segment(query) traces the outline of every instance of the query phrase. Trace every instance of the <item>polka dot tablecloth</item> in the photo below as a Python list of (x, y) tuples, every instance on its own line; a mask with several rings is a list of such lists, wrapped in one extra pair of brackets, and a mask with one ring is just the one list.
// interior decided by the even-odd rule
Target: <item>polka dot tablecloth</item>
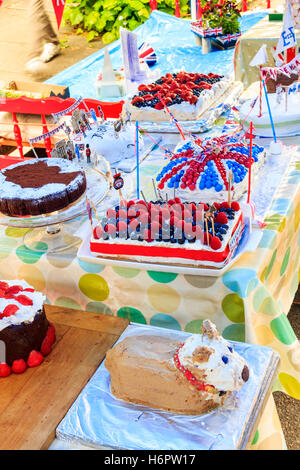
[[(300, 400), (300, 387), (299, 378), (300, 362), (299, 345), (287, 317), (291, 305), (298, 286), (300, 273), (300, 157), (298, 161), (293, 161), (278, 188), (269, 211), (265, 219), (266, 224), (261, 242), (255, 252), (244, 253), (228, 272), (219, 277), (207, 277), (123, 268), (84, 262), (77, 258), (77, 248), (71, 248), (63, 253), (45, 254), (46, 245), (41, 244), (38, 253), (24, 247), (23, 237), (27, 230), (1, 227), (0, 232), (0, 274), (2, 279), (24, 279), (38, 290), (44, 292), (50, 304), (128, 318), (130, 321), (195, 333), (199, 332), (203, 320), (210, 317), (224, 337), (231, 340), (245, 341), (268, 346), (279, 352), (281, 359), (280, 371), (274, 387)], [(270, 397), (251, 447), (257, 449), (284, 448), (285, 444), (273, 399)], [(141, 170), (141, 181), (153, 176), (156, 166), (150, 161)]]

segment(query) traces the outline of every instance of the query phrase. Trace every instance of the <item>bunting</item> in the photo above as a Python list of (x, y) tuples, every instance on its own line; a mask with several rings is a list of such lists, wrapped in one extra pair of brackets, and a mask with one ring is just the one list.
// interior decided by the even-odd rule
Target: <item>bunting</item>
[(54, 9), (58, 27), (59, 30), (60, 26), (62, 18), (65, 5), (65, 0), (52, 0), (53, 7)]

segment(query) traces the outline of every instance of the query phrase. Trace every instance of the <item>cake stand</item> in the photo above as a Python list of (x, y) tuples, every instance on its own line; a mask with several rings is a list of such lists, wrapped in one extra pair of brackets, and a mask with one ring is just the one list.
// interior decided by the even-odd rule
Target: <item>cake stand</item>
[(87, 189), (85, 194), (74, 203), (61, 210), (46, 214), (35, 216), (11, 217), (0, 213), (0, 225), (10, 227), (28, 229), (23, 238), (24, 246), (28, 249), (41, 253), (54, 253), (66, 250), (80, 243), (82, 239), (76, 233), (82, 223), (81, 217), (87, 215), (86, 196), (93, 202), (94, 206), (98, 206), (105, 198), (108, 194), (110, 189), (109, 181), (105, 175), (95, 169), (85, 167), (87, 183)]

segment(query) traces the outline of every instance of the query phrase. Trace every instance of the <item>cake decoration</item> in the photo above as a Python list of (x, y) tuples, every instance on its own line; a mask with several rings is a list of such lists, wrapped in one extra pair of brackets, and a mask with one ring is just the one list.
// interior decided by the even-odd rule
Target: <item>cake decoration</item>
[(137, 202), (121, 200), (118, 206), (108, 209), (106, 215), (101, 222), (93, 231), (90, 246), (92, 253), (102, 257), (135, 260), (169, 264), (171, 256), (173, 264), (198, 266), (221, 267), (230, 259), (241, 238), (244, 228), (243, 215), (239, 205), (236, 201), (232, 202), (232, 207), (226, 202), (209, 204), (182, 203), (180, 198), (176, 197), (165, 202), (161, 200), (148, 202), (141, 200)]
[[(249, 146), (245, 140), (239, 140), (235, 137), (216, 137), (206, 141), (189, 141), (180, 147), (175, 155), (170, 157), (168, 163), (163, 166), (156, 177), (157, 188), (163, 197), (171, 195), (175, 189), (177, 194), (184, 201), (200, 200), (206, 202), (211, 200), (222, 201), (227, 200), (229, 189), (231, 198), (239, 199), (247, 189), (248, 185), (249, 157)], [(253, 143), (251, 161), (252, 177), (256, 175), (264, 162), (265, 154), (264, 148)], [(232, 185), (229, 185), (230, 174), (232, 178)]]
[(249, 380), (250, 372), (246, 362), (233, 348), (230, 343), (220, 336), (214, 324), (209, 320), (204, 320), (202, 326), (202, 333), (189, 336), (184, 342), (180, 343), (174, 339), (160, 334), (129, 335), (107, 352), (105, 366), (111, 375), (111, 392), (116, 398), (150, 407), (188, 415), (197, 415), (209, 412), (221, 406), (226, 406), (228, 399), (234, 394)]
[(43, 294), (37, 291), (26, 282), (22, 280), (14, 280), (12, 281), (0, 281), (0, 347), (0, 352), (3, 353), (0, 357), (0, 377), (6, 377), (13, 373), (19, 374), (25, 371), (29, 367), (35, 367), (41, 364), (46, 356), (51, 352), (52, 347), (56, 340), (54, 326), (49, 323), (46, 317), (43, 305), (45, 298)]

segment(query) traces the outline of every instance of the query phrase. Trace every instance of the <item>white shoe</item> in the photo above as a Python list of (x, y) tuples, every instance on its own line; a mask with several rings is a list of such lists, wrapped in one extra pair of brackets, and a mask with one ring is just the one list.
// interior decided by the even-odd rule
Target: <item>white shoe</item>
[(60, 49), (61, 49), (59, 44), (50, 43), (46, 43), (44, 46), (42, 54), (40, 56), (40, 60), (41, 58), (42, 62), (46, 63), (50, 61), (56, 56), (60, 53)]
[(27, 62), (25, 66), (25, 71), (30, 74), (37, 77), (41, 77), (48, 74), (47, 69), (47, 68), (43, 61), (39, 57), (35, 57)]

